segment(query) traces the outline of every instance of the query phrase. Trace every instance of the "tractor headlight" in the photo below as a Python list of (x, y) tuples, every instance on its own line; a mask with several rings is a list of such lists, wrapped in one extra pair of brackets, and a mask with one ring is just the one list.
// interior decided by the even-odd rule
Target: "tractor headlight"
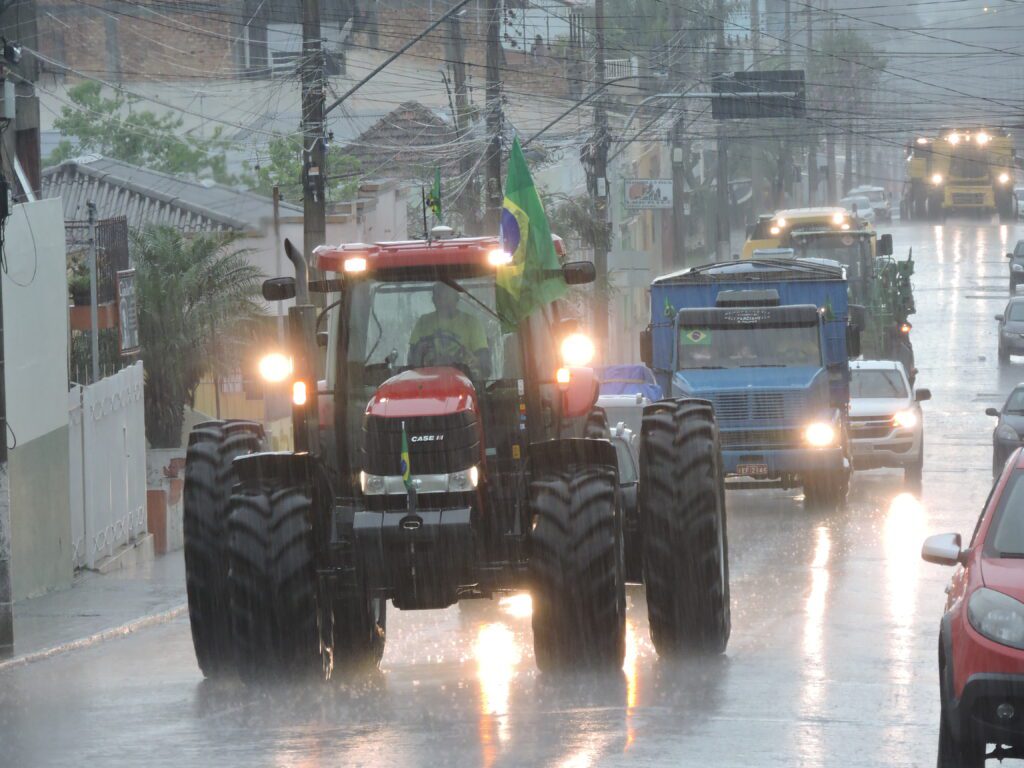
[(902, 428), (911, 429), (917, 425), (918, 421), (917, 414), (912, 410), (903, 410), (895, 413), (893, 417), (893, 423), (895, 427)]
[(479, 469), (475, 465), (466, 470), (456, 472), (449, 474), (448, 490), (451, 492), (474, 490), (478, 485), (479, 479)]
[(804, 439), (811, 447), (828, 447), (834, 445), (836, 440), (836, 429), (831, 425), (824, 422), (816, 422), (809, 425), (804, 432)]
[(258, 371), (261, 377), (267, 382), (276, 383), (283, 381), (291, 376), (293, 372), (293, 363), (290, 358), (278, 352), (274, 352), (266, 355), (259, 360), (258, 365)]
[(362, 494), (380, 494), (384, 492), (385, 486), (385, 478), (382, 476), (369, 474), (362, 470), (359, 475)]
[(972, 627), (983, 636), (1000, 644), (1024, 650), (1024, 604), (1003, 593), (984, 587), (976, 590), (968, 600), (968, 618)]
[(1001, 184), (1007, 184), (1010, 180), (1010, 176), (1007, 172), (1003, 172), (999, 174), (998, 179)]
[(496, 267), (505, 266), (512, 263), (513, 259), (513, 255), (500, 248), (496, 248), (488, 252), (487, 256), (487, 260), (490, 265)]
[(832, 219), (833, 224), (840, 225), (844, 223), (846, 219), (846, 214), (843, 212), (837, 212), (833, 214)]
[(569, 335), (562, 341), (561, 350), (563, 361), (567, 366), (576, 367), (582, 367), (588, 365), (593, 359), (595, 355), (595, 344), (586, 334), (576, 332)]
[(942, 174), (938, 173), (934, 173), (931, 177), (931, 181), (933, 185), (937, 186), (942, 184), (943, 180)]

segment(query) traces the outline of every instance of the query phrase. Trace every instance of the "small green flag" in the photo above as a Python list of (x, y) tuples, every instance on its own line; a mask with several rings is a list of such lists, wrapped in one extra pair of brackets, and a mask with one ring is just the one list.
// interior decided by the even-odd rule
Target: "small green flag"
[(411, 470), (407, 435), (405, 427), (405, 421), (402, 422), (401, 444), (400, 465), (403, 481), (407, 489), (411, 487)]
[(680, 339), (682, 345), (711, 346), (711, 335), (709, 331), (696, 329), (680, 329)]
[(435, 170), (434, 183), (430, 193), (427, 198), (427, 202), (438, 223), (443, 223), (443, 219), (441, 197), (441, 177), (440, 168), (436, 166)]
[(513, 143), (509, 159), (503, 208), (501, 215), (500, 234), (502, 249), (513, 256), (510, 265), (497, 268), (497, 312), (510, 324), (516, 325), (540, 307), (564, 295), (567, 289), (552, 239), (549, 225), (542, 202), (533, 182), (517, 137)]

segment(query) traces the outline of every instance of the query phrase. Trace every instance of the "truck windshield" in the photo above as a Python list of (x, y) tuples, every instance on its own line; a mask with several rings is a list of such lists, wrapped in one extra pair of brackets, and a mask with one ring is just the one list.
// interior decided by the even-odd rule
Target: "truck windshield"
[(679, 370), (738, 368), (751, 367), (795, 367), (806, 366), (821, 367), (821, 355), (818, 326), (741, 326), (726, 328), (680, 328), (679, 335)]
[(865, 263), (870, 257), (870, 243), (868, 238), (847, 233), (830, 233), (816, 235), (794, 236), (796, 257), (804, 257), (828, 259), (839, 262), (847, 268), (847, 275), (850, 280), (860, 279), (865, 273)]

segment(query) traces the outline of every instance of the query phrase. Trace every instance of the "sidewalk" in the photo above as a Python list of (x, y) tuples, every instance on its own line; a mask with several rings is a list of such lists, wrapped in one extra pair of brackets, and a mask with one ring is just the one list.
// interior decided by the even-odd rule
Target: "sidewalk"
[(14, 657), (0, 662), (0, 670), (129, 632), (147, 625), (168, 620), (187, 613), (183, 553), (176, 551), (135, 567), (101, 575), (90, 571), (79, 575), (68, 589), (16, 603), (14, 607)]

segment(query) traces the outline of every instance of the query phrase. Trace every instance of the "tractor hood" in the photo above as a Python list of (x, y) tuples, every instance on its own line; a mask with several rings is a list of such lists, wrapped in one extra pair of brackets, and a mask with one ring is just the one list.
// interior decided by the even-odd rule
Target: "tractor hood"
[(388, 418), (409, 418), (427, 416), (441, 416), (467, 411), (477, 411), (476, 391), (470, 379), (459, 370), (449, 367), (437, 367), (404, 371), (381, 384), (367, 406), (366, 414)]
[(716, 392), (725, 390), (742, 389), (800, 390), (809, 389), (818, 377), (825, 375), (824, 368), (807, 366), (781, 368), (759, 367), (703, 370), (697, 369), (678, 371), (674, 374), (672, 381), (673, 396), (687, 395), (700, 396), (704, 393)]

